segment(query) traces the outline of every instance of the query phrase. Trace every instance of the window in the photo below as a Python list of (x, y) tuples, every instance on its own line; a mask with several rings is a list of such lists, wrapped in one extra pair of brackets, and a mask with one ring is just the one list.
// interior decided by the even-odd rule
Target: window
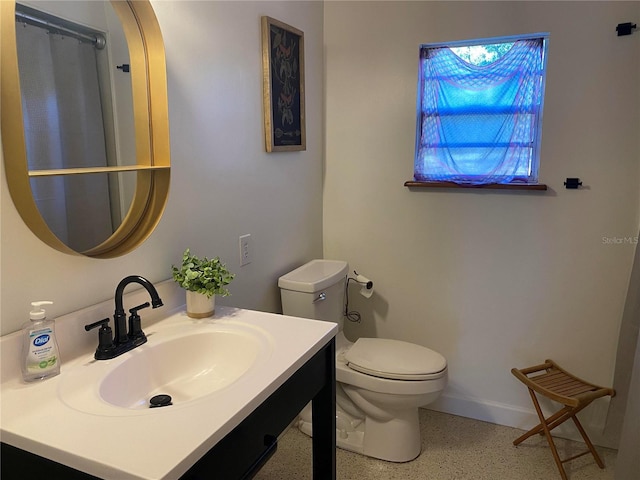
[(530, 36), (497, 38), (447, 44), (421, 44), (418, 88), (416, 142), (414, 177), (417, 182), (453, 182), (463, 184), (537, 184), (545, 77), (547, 34), (538, 34)]

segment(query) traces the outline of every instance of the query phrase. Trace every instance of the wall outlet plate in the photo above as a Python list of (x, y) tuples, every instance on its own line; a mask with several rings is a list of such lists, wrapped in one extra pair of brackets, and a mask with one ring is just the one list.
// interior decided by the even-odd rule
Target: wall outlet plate
[(239, 237), (240, 257), (240, 267), (251, 263), (253, 255), (253, 251), (251, 239), (251, 234), (246, 234)]

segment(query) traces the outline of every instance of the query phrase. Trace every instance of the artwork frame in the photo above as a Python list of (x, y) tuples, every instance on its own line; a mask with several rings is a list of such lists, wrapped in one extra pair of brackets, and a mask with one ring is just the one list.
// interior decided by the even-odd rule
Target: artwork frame
[(306, 151), (305, 85), (304, 70), (304, 32), (287, 24), (267, 16), (261, 16), (262, 35), (264, 123), (265, 131), (265, 147), (267, 152), (296, 151)]

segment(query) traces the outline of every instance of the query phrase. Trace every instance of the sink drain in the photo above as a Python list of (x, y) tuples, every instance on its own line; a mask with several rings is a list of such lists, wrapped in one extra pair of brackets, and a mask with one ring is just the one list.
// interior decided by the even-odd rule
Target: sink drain
[(150, 408), (154, 408), (168, 406), (172, 405), (172, 398), (170, 395), (162, 394), (161, 394), (153, 396), (149, 401), (150, 405)]

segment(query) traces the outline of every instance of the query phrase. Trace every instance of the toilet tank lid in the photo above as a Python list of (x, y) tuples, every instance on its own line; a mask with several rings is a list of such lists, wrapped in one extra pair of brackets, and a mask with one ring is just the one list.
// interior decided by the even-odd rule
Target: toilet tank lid
[(442, 372), (447, 366), (446, 359), (439, 353), (423, 346), (398, 340), (373, 338), (361, 338), (346, 352), (345, 357), (350, 367), (367, 373), (378, 372), (378, 376), (383, 376), (387, 378), (410, 379), (420, 379), (424, 376)]
[(299, 292), (312, 293), (325, 289), (337, 283), (348, 274), (348, 266), (347, 262), (335, 260), (315, 259), (280, 277), (278, 281), (278, 286), (282, 289), (291, 290)]

